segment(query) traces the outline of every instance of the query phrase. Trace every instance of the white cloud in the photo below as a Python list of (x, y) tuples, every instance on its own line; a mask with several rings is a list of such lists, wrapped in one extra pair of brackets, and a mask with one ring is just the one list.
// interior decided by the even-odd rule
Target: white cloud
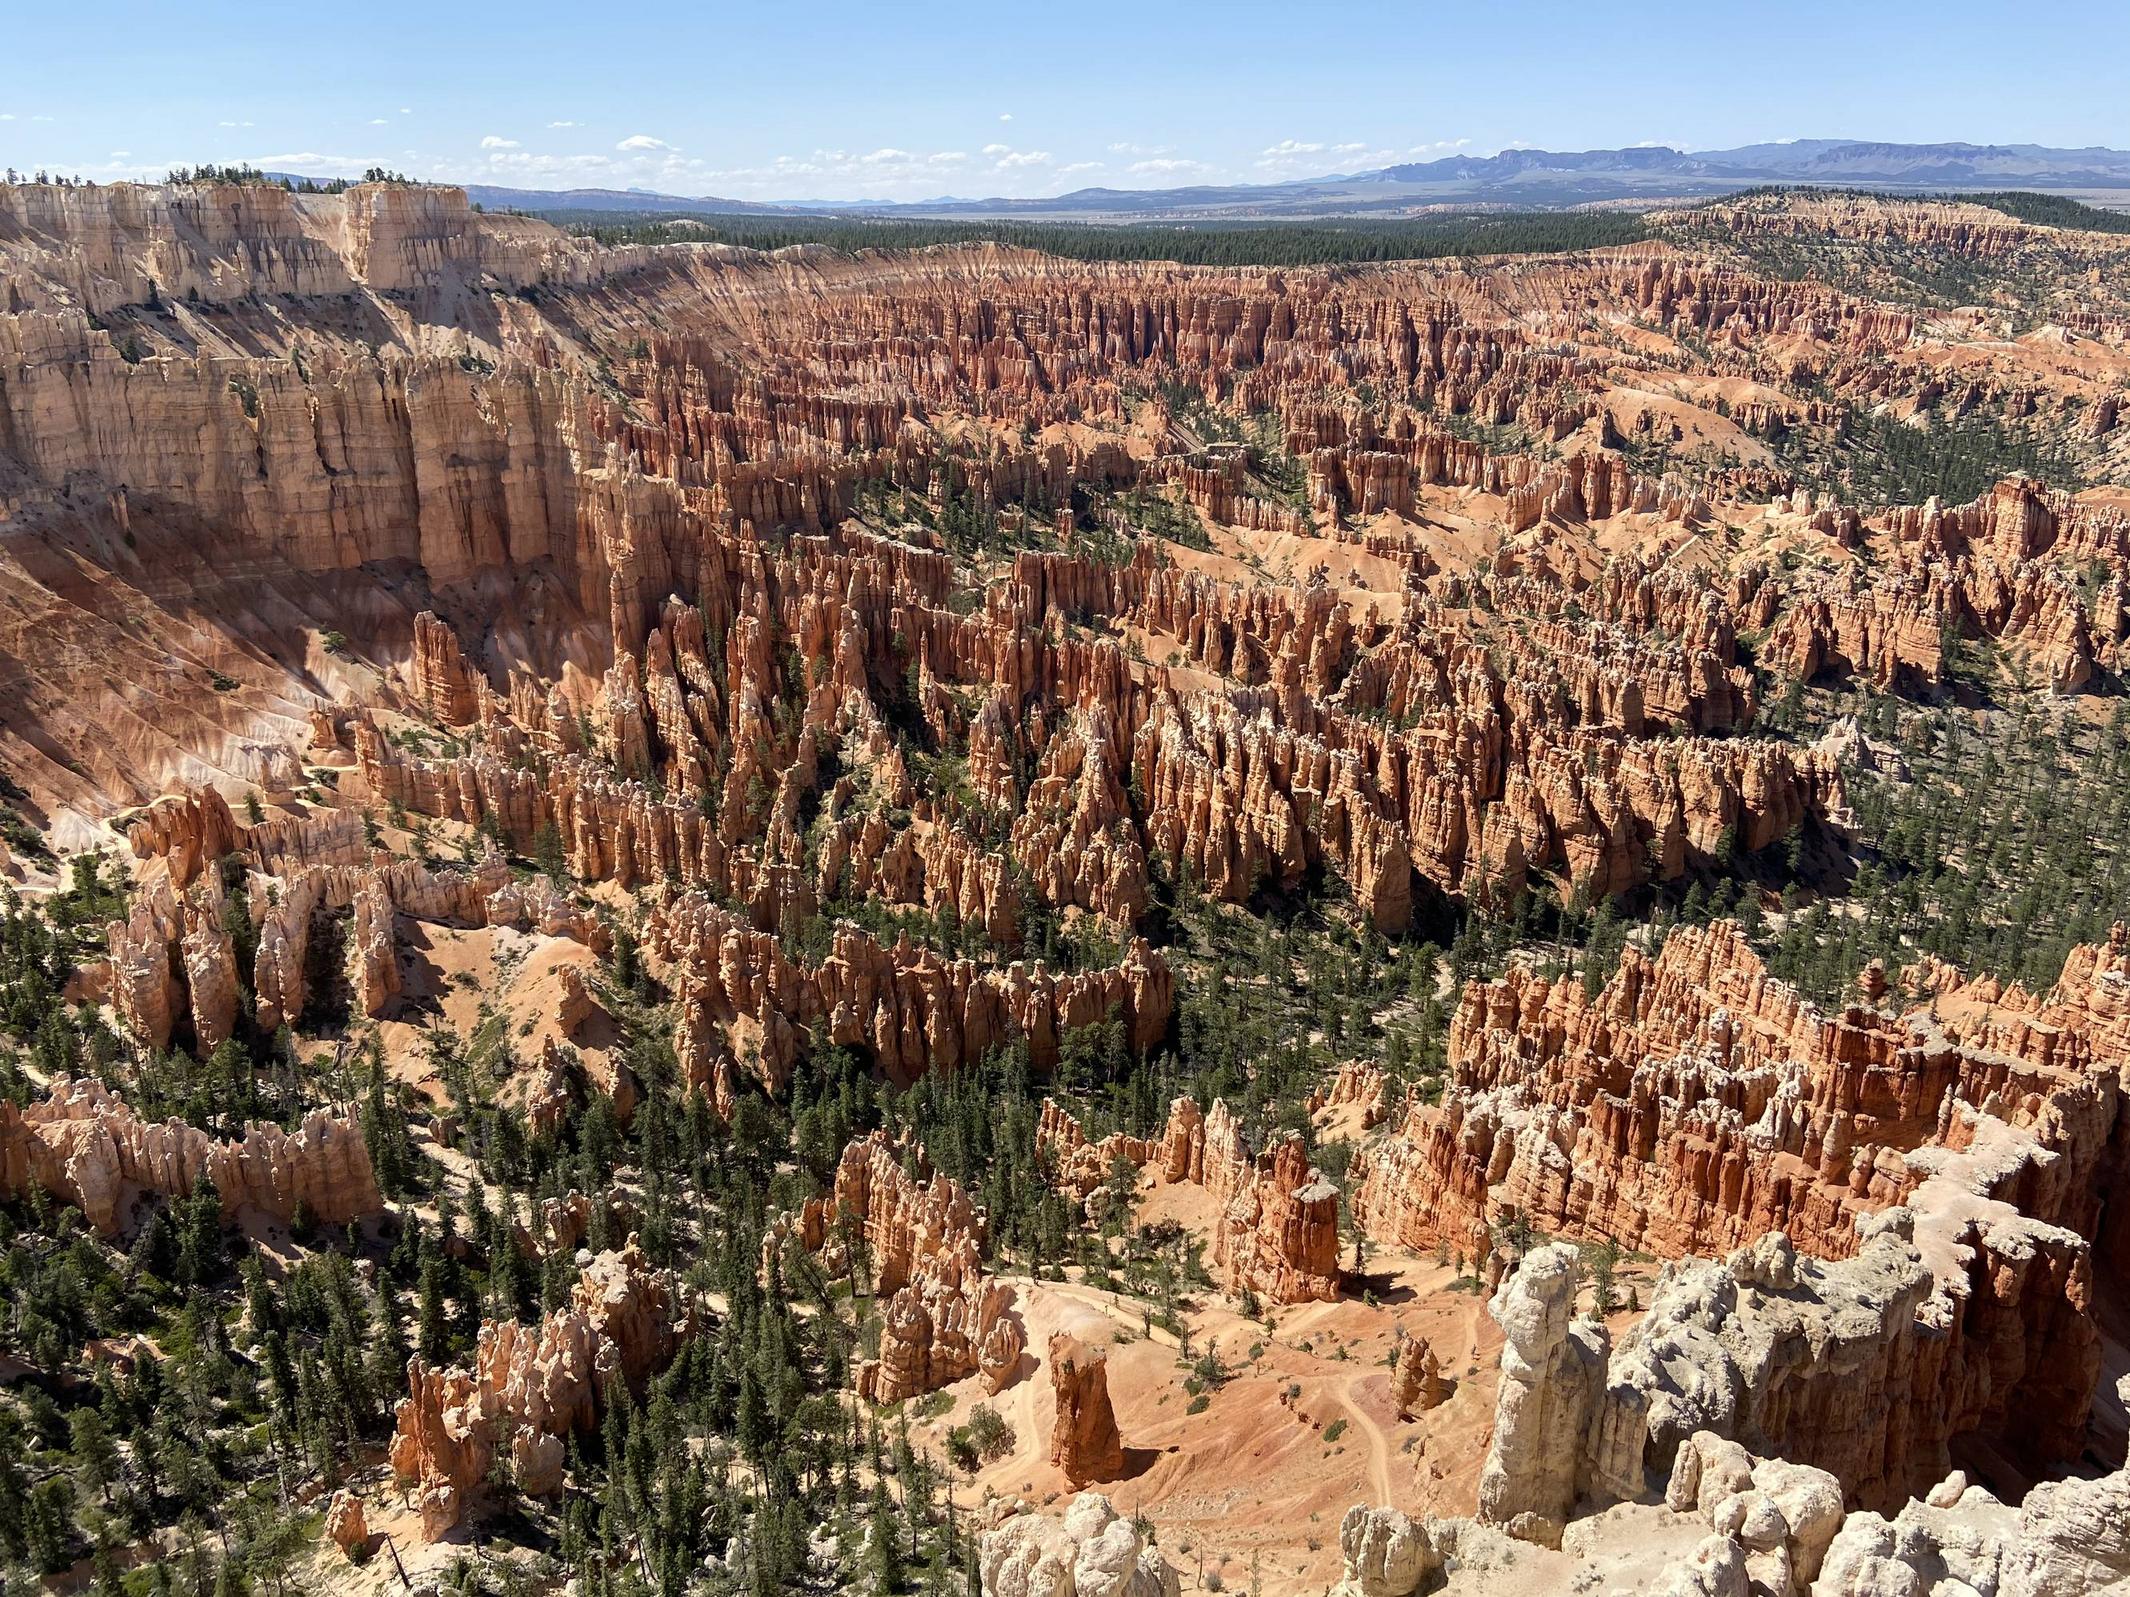
[(1167, 145), (1146, 145), (1129, 141), (1111, 142), (1107, 147), (1110, 154), (1140, 157), (1152, 157), (1166, 155), (1172, 153), (1172, 147)]
[(249, 120), (222, 120), (217, 124), (222, 128), (228, 129), (245, 128), (251, 128), (255, 124)]
[(1187, 172), (1208, 173), (1215, 169), (1206, 163), (1192, 159), (1178, 158), (1155, 158), (1132, 163), (1128, 169), (1131, 173), (1145, 175), (1170, 175)]
[(1011, 153), (1011, 146), (995, 142), (984, 145), (981, 152), (987, 156), (998, 156)]
[(996, 170), (1008, 170), (1049, 165), (1053, 158), (1047, 151), (1016, 151), (1000, 156), (996, 163)]
[(115, 150), (110, 152), (110, 158), (113, 160), (124, 160), (130, 158), (132, 152), (124, 150)]
[(383, 118), (370, 119), (369, 125), (374, 126), (384, 126), (389, 124), (389, 119)]
[(520, 141), (491, 134), (483, 137), (480, 141), (480, 147), (485, 150), (514, 150), (521, 147)]
[(1261, 153), (1264, 157), (1277, 158), (1306, 154), (1322, 153), (1328, 147), (1321, 141), (1299, 141), (1289, 138), (1264, 149)]
[(405, 107), (399, 108), (399, 114), (403, 116), (407, 115), (411, 115), (411, 108)]
[(923, 187), (972, 159), (966, 151), (948, 150), (925, 153), (886, 147), (859, 155), (841, 149), (817, 149), (804, 157), (787, 154), (776, 156), (767, 166), (719, 168), (681, 157), (668, 156), (662, 170), (759, 193), (772, 198), (790, 198), (800, 184), (815, 193), (839, 185), (875, 194), (931, 192)]
[(566, 120), (552, 120), (546, 125), (552, 129), (564, 129), (575, 128), (581, 125), (578, 121)]
[(638, 134), (626, 138), (616, 145), (616, 149), (625, 152), (663, 152), (673, 150), (673, 146), (662, 140), (648, 135)]
[(491, 171), (529, 177), (564, 177), (607, 172), (617, 165), (608, 155), (594, 153), (558, 155), (520, 151), (499, 151), (490, 156)]
[(1104, 163), (1097, 161), (1079, 161), (1065, 164), (1057, 168), (1057, 174), (1061, 176), (1104, 169)]
[(0, 113), (0, 122), (10, 122), (16, 120), (15, 113)]
[(1009, 123), (1014, 120), (1012, 113), (1001, 113), (997, 119), (1002, 123)]

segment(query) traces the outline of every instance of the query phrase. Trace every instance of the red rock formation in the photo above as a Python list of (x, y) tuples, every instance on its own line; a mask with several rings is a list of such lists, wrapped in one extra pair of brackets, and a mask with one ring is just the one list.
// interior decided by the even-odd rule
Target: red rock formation
[(1387, 1078), (1380, 1067), (1361, 1061), (1349, 1061), (1341, 1065), (1329, 1089), (1312, 1095), (1311, 1112), (1351, 1105), (1360, 1106), (1360, 1122), (1363, 1130), (1371, 1130), (1384, 1119)]
[(352, 917), (348, 940), (348, 977), (358, 1015), (380, 1017), (402, 990), (397, 958), (393, 902), (381, 883), (371, 879), (355, 892), (352, 902)]
[(1012, 1307), (1014, 1292), (983, 1270), (984, 1220), (957, 1182), (939, 1176), (924, 1182), (906, 1174), (894, 1144), (881, 1131), (844, 1149), (830, 1195), (806, 1201), (790, 1231), (807, 1251), (824, 1252), (832, 1270), (848, 1270), (853, 1262), (840, 1234), (845, 1225), (859, 1228), (874, 1272), (873, 1290), (885, 1305), (879, 1358), (861, 1363), (855, 1377), (860, 1394), (878, 1403), (894, 1403), (981, 1372), (993, 1393), (1017, 1375), (1026, 1335)]
[[(2039, 676), (2059, 694), (2084, 690), (2098, 679), (2105, 663), (2119, 659), (2124, 636), (2119, 565), (2129, 536), (2120, 512), (2088, 505), (2016, 478), (1963, 506), (1897, 507), (1872, 520), (1869, 549), (1830, 578), (1806, 582), (1792, 595), (1768, 642), (1772, 656), (1785, 670), (1805, 678), (1835, 669), (1867, 676), (1884, 688), (1909, 676), (1926, 685), (1941, 682), (1946, 639), (1995, 639), (2028, 658)], [(2086, 585), (2095, 559), (2108, 576), (2098, 592)]]
[[(552, 883), (510, 883), (499, 859), (463, 873), (369, 858), (358, 807), (477, 827), (523, 855), (553, 830), (571, 871), (614, 893), (654, 896), (649, 941), (681, 1001), (678, 1046), (689, 1076), (729, 1108), (744, 1075), (774, 1090), (818, 1043), (862, 1052), (895, 1082), (1022, 1040), (1040, 1067), (1061, 1035), (1116, 1013), (1141, 1051), (1159, 1044), (1171, 1010), (1169, 976), (1130, 940), (1152, 875), (1234, 902), (1329, 871), (1385, 930), (1407, 926), (1432, 895), (1506, 904), (1528, 885), (1590, 899), (1712, 867), (1809, 823), (1840, 834), (1846, 799), (1836, 761), (1751, 733), (1759, 679), (1852, 670), (1881, 684), (1942, 683), (1963, 642), (1990, 640), (2051, 688), (2078, 692), (2121, 672), (2130, 521), (2106, 496), (2006, 482), (1968, 505), (1870, 508), (1801, 492), (1773, 463), (1652, 478), (1627, 463), (1677, 443), (1830, 438), (1864, 410), (2028, 418), (2087, 454), (2119, 447), (2104, 351), (2017, 360), (1958, 346), (1964, 312), (1924, 318), (1678, 240), (1714, 225), (2020, 263), (2022, 279), (2047, 285), (2072, 341), (2124, 336), (2101, 246), (1962, 206), (1748, 196), (1629, 250), (1359, 271), (1077, 263), (991, 247), (853, 256), (682, 248), (610, 252), (525, 219), (475, 215), (455, 190), (368, 184), (324, 197), (239, 186), (0, 187), (0, 505), (11, 773), (71, 848), (107, 818), (184, 786), (135, 819), (141, 891), (112, 931), (109, 991), (141, 1042), (214, 1047), (237, 1027), (238, 970), (217, 874), (205, 867), (240, 849), (259, 960), (250, 974), (261, 1026), (300, 1022), (320, 918), (345, 913), (365, 1013), (390, 1012), (400, 920), (529, 925), (592, 942), (598, 922)], [(1795, 1414), (1759, 1403), (1730, 1418), (1776, 1432), (1808, 1423), (1863, 1479), (2019, 1407), (2050, 1449), (2068, 1435), (2089, 1348), (2074, 1325), (2092, 1242), (2119, 1263), (2122, 1170), (2120, 950), (2084, 950), (2046, 995), (1924, 973), (1931, 1002), (1907, 1014), (1819, 1014), (1764, 974), (1725, 931), (1679, 934), (1596, 997), (1517, 970), (1464, 996), (1441, 1108), (1412, 1107), (1363, 1160), (1357, 1208), (1380, 1234), (1499, 1258), (1487, 1228), (1511, 1209), (1557, 1230), (1664, 1251), (1736, 1247), (1782, 1224), (1810, 1252), (1836, 1257), (1897, 1200), (1915, 1204), (1928, 1294), (1897, 1269), (1850, 1371), (1816, 1356), (1784, 1367)], [(1179, 1105), (1159, 1145), (1089, 1146), (1047, 1114), (1044, 1141), (1074, 1190), (1120, 1153), (1208, 1186), (1230, 1284), (1312, 1297), (1336, 1279), (1335, 1209), (1292, 1144), (1253, 1157), (1224, 1106)], [(906, 1247), (874, 1390), (906, 1391), (972, 1369), (1005, 1370), (1012, 1325), (983, 1281), (971, 1236)], [(1014, 958), (1024, 928), (1091, 913), (1130, 950), (1114, 969), (1057, 972)], [(237, 828), (221, 792), (309, 787), (314, 750), (341, 783), (341, 814)], [(22, 1177), (98, 1200), (90, 1131), (18, 1132)], [(847, 894), (934, 917), (938, 952), (817, 920)], [(520, 1480), (548, 1484), (561, 1464), (552, 1432), (521, 1429)], [(971, 517), (1019, 545), (1010, 570), (970, 562)], [(1162, 502), (1193, 545), (1139, 534)], [(2069, 262), (2069, 284), (2025, 271), (2039, 251)], [(2061, 1237), (2010, 1225), (1997, 1203), (2063, 1227)], [(1940, 1418), (1878, 1417), (1877, 1392)], [(1205, 443), (1249, 417), (1252, 445)]]
[(1202, 1116), (1193, 1100), (1177, 1099), (1163, 1137), (1147, 1147), (1147, 1154), (1164, 1182), (1187, 1181), (1206, 1186), (1219, 1216), (1213, 1236), (1213, 1259), (1231, 1293), (1251, 1292), (1273, 1304), (1335, 1300), (1339, 1289), (1338, 1190), (1312, 1167), (1298, 1134), (1278, 1137), (1266, 1151), (1253, 1159), (1239, 1125), (1222, 1100)]
[(1451, 1383), (1442, 1375), (1440, 1364), (1426, 1338), (1408, 1333), (1400, 1338), (1392, 1379), (1393, 1402), (1401, 1416), (1409, 1417), (1432, 1410), (1448, 1400), (1453, 1390)]
[[(471, 870), (433, 869), (411, 859), (371, 854), (361, 843), (359, 816), (339, 815), (314, 824), (272, 823), (248, 830), (244, 851), (251, 868), (250, 912), (257, 922), (257, 950), (252, 975), (257, 1024), (265, 1031), (298, 1021), (308, 1000), (310, 939), (320, 918), (350, 910), (348, 953), (350, 984), (363, 1013), (375, 1016), (391, 1006), (400, 989), (395, 917), (467, 927), (504, 925), (577, 940), (600, 952), (610, 947), (611, 935), (595, 914), (570, 899), (546, 876), (517, 879), (492, 844)], [(167, 1047), (179, 1018), (189, 1011), (197, 1049), (205, 1053), (232, 1033), (239, 990), (232, 937), (213, 881), (201, 880), (181, 898), (159, 881), (134, 897), (127, 920), (109, 927), (113, 1005), (139, 1041)]]
[(173, 1201), (189, 1196), (204, 1173), (220, 1194), (225, 1215), (251, 1209), (287, 1224), (301, 1207), (319, 1222), (338, 1226), (381, 1212), (384, 1206), (363, 1139), (346, 1111), (313, 1110), (295, 1132), (255, 1125), (238, 1141), (222, 1141), (180, 1121), (153, 1123), (139, 1121), (111, 1091), (95, 1081), (58, 1078), (46, 1098), (25, 1109), (0, 1102), (0, 1191), (18, 1197), (35, 1185), (81, 1208), (96, 1231), (115, 1236), (128, 1220), (132, 1192), (151, 1192)]
[(141, 859), (163, 858), (171, 885), (180, 891), (191, 886), (207, 866), (239, 847), (245, 836), (220, 793), (211, 787), (201, 787), (184, 794), (170, 796), (156, 802), (126, 827), (127, 839), (135, 856)]
[(1108, 1392), (1106, 1350), (1089, 1347), (1067, 1333), (1053, 1333), (1046, 1350), (1055, 1399), (1055, 1415), (1050, 1460), (1076, 1488), (1095, 1481), (1115, 1479), (1123, 1474), (1123, 1447)]
[(612, 1234), (626, 1234), (636, 1223), (636, 1210), (622, 1196), (611, 1194), (598, 1201), (578, 1191), (540, 1200), (532, 1205), (529, 1218), (512, 1214), (513, 1239), (520, 1251), (534, 1258), (545, 1258), (564, 1253), (574, 1253), (591, 1232), (596, 1211), (603, 1207)]
[(479, 713), (478, 679), (467, 668), (456, 632), (432, 613), (424, 610), (414, 618), (412, 664), (413, 687), (416, 700), (428, 716), (447, 725), (462, 725), (474, 721)]
[(1215, 1237), (1214, 1262), (1225, 1267), (1230, 1291), (1248, 1291), (1273, 1304), (1336, 1300), (1339, 1285), (1338, 1188), (1314, 1170), (1298, 1134), (1288, 1133), (1259, 1158), (1225, 1210)]
[(687, 1331), (687, 1314), (671, 1273), (652, 1270), (632, 1239), (625, 1248), (594, 1257), (572, 1290), (570, 1302), (530, 1329), (514, 1321), (487, 1322), (479, 1335), (474, 1368), (429, 1369), (418, 1356), (408, 1364), (409, 1396), (399, 1402), (390, 1456), (394, 1473), (415, 1490), (425, 1540), (437, 1540), (460, 1522), (483, 1493), (506, 1436), (516, 1482), (526, 1491), (552, 1490), (560, 1485), (560, 1436), (592, 1428), (609, 1381), (620, 1378), (635, 1386), (670, 1360)]
[(1000, 970), (965, 959), (949, 960), (904, 938), (886, 948), (846, 923), (835, 927), (829, 956), (818, 965), (795, 964), (781, 940), (753, 928), (699, 896), (672, 898), (653, 913), (646, 930), (645, 947), (668, 966), (683, 1009), (676, 1045), (690, 1081), (716, 1085), (718, 1102), (729, 1105), (730, 1079), (741, 1068), (772, 1091), (781, 1090), (798, 1050), (798, 1028), (810, 1029), (816, 1042), (870, 1050), (891, 1079), (906, 1085), (931, 1068), (950, 1068), (1014, 1040), (1024, 1041), (1038, 1070), (1054, 1064), (1061, 1032), (1117, 1016), (1134, 1051), (1144, 1052), (1165, 1032), (1173, 999), (1171, 973), (1142, 940), (1133, 941), (1122, 964), (1106, 970), (1061, 974), (1017, 962)]
[(334, 1493), (327, 1507), (324, 1523), (324, 1533), (351, 1559), (368, 1544), (369, 1530), (361, 1501), (343, 1489)]
[(1080, 724), (1052, 739), (1012, 827), (1011, 847), (1041, 895), (1051, 903), (1085, 908), (1120, 926), (1135, 927), (1147, 904), (1146, 860), (1130, 820), (1125, 787), (1109, 753), (1117, 738), (1105, 712), (1094, 711)]
[[(1450, 1028), (1450, 1089), (1439, 1107), (1410, 1107), (1397, 1137), (1365, 1149), (1357, 1164), (1356, 1217), (1372, 1235), (1410, 1247), (1484, 1251), (1489, 1226), (1513, 1210), (1549, 1233), (1608, 1238), (1666, 1256), (1733, 1248), (1770, 1229), (1784, 1229), (1807, 1251), (1837, 1256), (1854, 1248), (1856, 1217), (1909, 1197), (1923, 1176), (1913, 1151), (1920, 1142), (1959, 1147), (1972, 1135), (1965, 1117), (1994, 1098), (1994, 1114), (2022, 1127), (2056, 1124), (2049, 1167), (2065, 1175), (2021, 1205), (2042, 1218), (2092, 1228), (2093, 1201), (2074, 1195), (2102, 1155), (2113, 1098), (2086, 1067), (2083, 1038), (2092, 1035), (2106, 1059), (2130, 1055), (2112, 1022), (2094, 1019), (2093, 972), (2114, 956), (2079, 951), (2049, 1004), (2082, 1039), (2065, 1050), (2022, 1040), (2019, 1049), (1971, 1048), (1927, 1014), (1898, 1020), (1860, 1007), (1826, 1016), (1769, 976), (1733, 926), (1679, 929), (1654, 958), (1629, 947), (1617, 975), (1594, 1000), (1573, 979), (1548, 982), (1517, 966), (1497, 982), (1470, 984)], [(2039, 1168), (2016, 1177), (2032, 1187)]]
[[(1955, 1440), (1979, 1431), (2037, 1470), (2079, 1449), (2099, 1361), (2090, 1313), (2093, 1244), (2120, 1245), (2103, 1221), (2121, 1188), (2122, 1073), (2130, 1060), (2130, 932), (2072, 953), (2056, 986), (2038, 996), (1930, 966), (1904, 979), (1930, 1001), (1904, 1015), (1856, 1008), (1828, 1017), (1767, 976), (1732, 927), (1680, 928), (1654, 958), (1630, 947), (1614, 980), (1593, 1000), (1575, 982), (1547, 982), (1522, 969), (1469, 987), (1451, 1030), (1449, 1087), (1441, 1107), (1412, 1106), (1397, 1136), (1362, 1149), (1354, 1212), (1371, 1234), (1407, 1245), (1485, 1250), (1491, 1224), (1517, 1214), (1547, 1233), (1614, 1240), (1668, 1257), (1740, 1247), (1727, 1266), (1674, 1272), (1613, 1362), (1593, 1434), (1610, 1438), (1593, 1467), (1609, 1495), (1629, 1497), (1718, 1406), (1721, 1433), (1830, 1470), (1866, 1502), (1897, 1496), (1944, 1475)], [(1822, 1297), (1869, 1306), (1835, 1338), (1798, 1338), (1783, 1319), (1805, 1282)], [(1792, 1367), (1767, 1380), (1769, 1338)], [(1679, 1370), (1714, 1356), (1722, 1367), (1688, 1380)], [(1810, 1264), (1791, 1249), (1803, 1250), (1852, 1264)]]
[(1092, 1143), (1076, 1119), (1066, 1110), (1046, 1096), (1042, 1106), (1036, 1132), (1037, 1154), (1054, 1162), (1058, 1186), (1083, 1204), (1097, 1189), (1109, 1183), (1119, 1160), (1136, 1170), (1154, 1157), (1154, 1144), (1119, 1131)]
[(137, 1039), (154, 1048), (167, 1047), (181, 1017), (189, 1017), (195, 1044), (204, 1055), (229, 1037), (234, 1025), (238, 993), (233, 944), (223, 923), (221, 901), (214, 878), (202, 878), (181, 896), (165, 880), (134, 896), (126, 920), (108, 926), (113, 1006)]
[(1155, 1150), (1155, 1163), (1164, 1182), (1190, 1181), (1195, 1183), (1204, 1181), (1206, 1133), (1205, 1117), (1195, 1101), (1184, 1096), (1172, 1101), (1169, 1119)]

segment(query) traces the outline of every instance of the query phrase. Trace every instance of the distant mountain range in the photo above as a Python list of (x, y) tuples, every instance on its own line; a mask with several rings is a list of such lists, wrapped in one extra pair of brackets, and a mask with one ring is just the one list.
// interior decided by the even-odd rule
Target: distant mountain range
[(1604, 202), (1700, 197), (1766, 184), (1808, 184), (1930, 191), (1950, 189), (2045, 189), (2130, 198), (2130, 153), (2106, 148), (2065, 149), (2033, 145), (1919, 144), (1801, 139), (1690, 153), (1660, 146), (1576, 152), (1512, 149), (1487, 157), (1463, 156), (1279, 183), (1136, 190), (1085, 188), (1049, 198), (942, 198), (921, 202), (813, 201), (756, 202), (608, 189), (548, 191), (469, 184), (469, 196), (487, 207), (547, 211), (680, 212), (707, 214), (822, 213), (922, 216), (1203, 220), (1327, 216), (1393, 216), (1435, 205), (1492, 205), (1549, 208)]

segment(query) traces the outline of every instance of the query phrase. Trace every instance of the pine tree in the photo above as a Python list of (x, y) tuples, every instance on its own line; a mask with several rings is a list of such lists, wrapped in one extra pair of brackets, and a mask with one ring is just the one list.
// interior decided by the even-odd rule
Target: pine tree
[(904, 1564), (894, 1502), (883, 1479), (876, 1479), (872, 1490), (868, 1525), (867, 1558), (876, 1591), (885, 1594), (900, 1590), (904, 1579)]
[(425, 1247), (421, 1263), (417, 1302), (416, 1349), (425, 1362), (433, 1365), (444, 1363), (448, 1356), (449, 1344), (444, 1302), (443, 1261), (437, 1250), (432, 1245)]
[(218, 1278), (225, 1265), (220, 1194), (203, 1167), (191, 1194), (183, 1201), (179, 1227), (177, 1274), (181, 1283), (188, 1285), (204, 1284)]

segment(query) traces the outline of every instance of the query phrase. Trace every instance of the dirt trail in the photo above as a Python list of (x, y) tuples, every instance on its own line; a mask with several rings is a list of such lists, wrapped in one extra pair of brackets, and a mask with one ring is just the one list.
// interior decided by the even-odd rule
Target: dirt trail
[(1371, 1376), (1361, 1375), (1350, 1380), (1340, 1398), (1350, 1418), (1350, 1424), (1365, 1434), (1369, 1443), (1371, 1480), (1375, 1503), (1388, 1505), (1393, 1502), (1390, 1468), (1391, 1447), (1388, 1435), (1378, 1423), (1368, 1415), (1358, 1395), (1358, 1387)]
[(1467, 1367), (1478, 1363), (1481, 1339), (1485, 1321), (1485, 1298), (1475, 1294), (1464, 1316), (1464, 1325), (1467, 1345), (1465, 1355), (1465, 1362)]
[(1052, 1293), (1100, 1312), (1108, 1319), (1157, 1344), (1180, 1349), (1181, 1343), (1175, 1335), (1161, 1326), (1151, 1324), (1144, 1316), (1128, 1313), (1124, 1304), (1113, 1295), (1075, 1282), (1056, 1281), (1045, 1283), (1046, 1289)]

